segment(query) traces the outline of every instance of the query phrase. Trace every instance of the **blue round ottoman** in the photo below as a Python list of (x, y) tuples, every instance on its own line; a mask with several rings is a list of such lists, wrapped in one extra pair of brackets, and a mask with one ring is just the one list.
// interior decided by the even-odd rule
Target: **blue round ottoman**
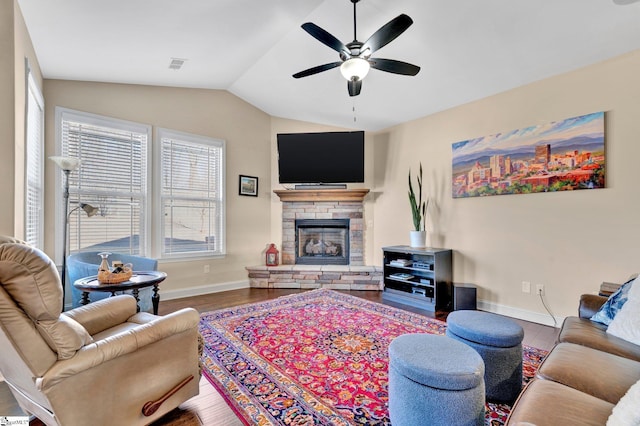
[(522, 389), (522, 375), (523, 359), (522, 342), (524, 334), (522, 327), (510, 319), (492, 313), (477, 311), (463, 310), (453, 312), (448, 315), (446, 335), (467, 344), (478, 352), (484, 361), (485, 367), (484, 379), (486, 388), (486, 399), (492, 402), (513, 403)]
[(485, 409), (484, 366), (482, 359), (476, 352), (467, 346), (445, 336), (425, 334), (407, 334), (394, 338), (389, 347), (389, 414), (391, 422), (394, 426), (415, 426), (419, 425), (442, 426), (479, 426), (484, 424)]

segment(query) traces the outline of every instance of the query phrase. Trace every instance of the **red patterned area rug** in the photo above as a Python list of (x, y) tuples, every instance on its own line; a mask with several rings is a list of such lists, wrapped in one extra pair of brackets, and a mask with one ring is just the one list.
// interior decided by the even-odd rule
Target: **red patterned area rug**
[[(320, 289), (279, 298), (266, 302), (242, 306), (201, 314), (200, 328), (205, 341), (203, 373), (221, 394), (240, 419), (247, 425), (389, 425), (388, 410), (388, 346), (395, 337), (407, 333), (445, 334), (446, 323), (420, 315), (333, 291)], [(546, 351), (524, 346), (524, 382), (529, 381), (546, 355)], [(503, 424), (511, 408), (507, 405), (488, 404), (485, 425), (492, 426)]]

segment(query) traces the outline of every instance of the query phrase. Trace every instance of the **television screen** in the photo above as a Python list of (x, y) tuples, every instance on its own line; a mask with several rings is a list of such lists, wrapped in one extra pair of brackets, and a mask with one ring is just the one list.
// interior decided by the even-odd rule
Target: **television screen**
[(338, 132), (277, 134), (279, 178), (279, 183), (343, 183), (364, 182), (364, 131), (355, 131), (351, 132)]

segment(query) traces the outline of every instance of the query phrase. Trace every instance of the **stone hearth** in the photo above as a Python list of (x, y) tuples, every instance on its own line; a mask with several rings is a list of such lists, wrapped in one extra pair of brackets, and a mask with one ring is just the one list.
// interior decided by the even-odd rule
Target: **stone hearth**
[(305, 289), (326, 288), (336, 290), (382, 290), (382, 268), (371, 266), (323, 265), (282, 265), (274, 267), (261, 266), (247, 267), (251, 287), (258, 288), (294, 288)]

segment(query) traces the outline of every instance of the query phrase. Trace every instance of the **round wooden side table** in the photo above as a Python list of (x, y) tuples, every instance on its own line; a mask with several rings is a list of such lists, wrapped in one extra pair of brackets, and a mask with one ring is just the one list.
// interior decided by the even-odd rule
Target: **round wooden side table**
[(139, 289), (153, 286), (152, 305), (153, 303), (153, 313), (157, 316), (160, 298), (158, 293), (159, 287), (159, 283), (165, 280), (167, 276), (167, 273), (156, 271), (138, 271), (133, 273), (132, 277), (127, 281), (115, 284), (101, 284), (98, 280), (96, 275), (76, 280), (73, 285), (82, 292), (81, 304), (86, 305), (90, 303), (89, 292), (110, 292), (112, 297), (118, 292), (131, 290), (137, 302), (137, 311), (140, 312), (139, 299)]

